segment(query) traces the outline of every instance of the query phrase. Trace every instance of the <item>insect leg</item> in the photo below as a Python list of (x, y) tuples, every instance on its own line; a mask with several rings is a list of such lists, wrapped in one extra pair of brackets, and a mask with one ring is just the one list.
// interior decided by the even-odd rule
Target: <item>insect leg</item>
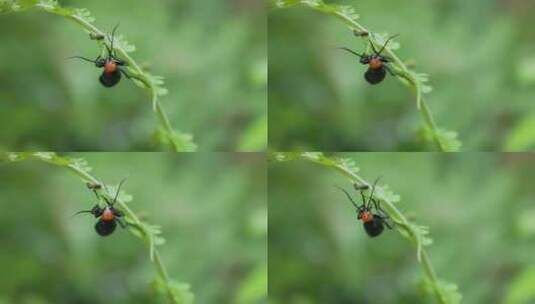
[(116, 64), (120, 66), (126, 66), (128, 65), (126, 61), (120, 59), (114, 56), (112, 57)]
[(336, 186), (334, 187), (336, 187), (343, 191), (351, 202), (356, 209), (360, 209), (359, 207), (353, 200), (349, 194), (346, 190), (340, 187)]
[[(390, 229), (392, 229), (392, 227), (390, 227), (394, 225), (394, 223), (391, 218), (380, 206), (380, 201), (376, 201), (375, 199), (372, 199), (372, 201), (376, 210), (377, 210), (378, 214), (374, 215), (382, 219), (386, 226)], [(388, 220), (392, 221), (390, 224), (388, 221)]]
[(384, 64), (383, 66), (389, 73), (390, 74), (395, 77), (397, 76), (397, 74), (391, 70), (391, 69), (388, 65)]
[(383, 221), (383, 222), (387, 228), (391, 230), (392, 228), (393, 230), (393, 224), (391, 225), (392, 224), (387, 221), (392, 219), (388, 218), (390, 217), (387, 218), (381, 217)]
[(132, 77), (132, 76), (127, 73), (124, 69), (120, 68), (119, 69), (119, 70), (123, 75), (129, 79), (133, 78)]
[(123, 222), (124, 221), (120, 218), (119, 217), (115, 218), (115, 219), (123, 229), (127, 227), (127, 224)]

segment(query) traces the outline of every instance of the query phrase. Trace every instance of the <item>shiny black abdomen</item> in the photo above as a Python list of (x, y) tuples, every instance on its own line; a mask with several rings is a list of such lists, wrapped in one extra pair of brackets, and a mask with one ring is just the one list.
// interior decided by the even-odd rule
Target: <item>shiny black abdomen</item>
[(107, 87), (112, 87), (114, 86), (120, 81), (121, 77), (121, 73), (119, 69), (117, 69), (113, 72), (109, 73), (105, 73), (103, 72), (101, 76), (99, 78), (100, 83), (104, 86)]
[(99, 220), (95, 225), (95, 229), (98, 234), (102, 236), (106, 236), (112, 234), (115, 229), (117, 224), (116, 224), (115, 220), (107, 221)]
[(383, 220), (380, 218), (376, 216), (375, 215), (372, 221), (365, 222), (363, 225), (366, 232), (370, 237), (375, 237), (379, 235), (383, 232), (384, 228)]
[(369, 69), (365, 72), (364, 77), (368, 83), (373, 84), (377, 84), (381, 82), (385, 77), (386, 76), (386, 72), (384, 67), (382, 67), (378, 69)]

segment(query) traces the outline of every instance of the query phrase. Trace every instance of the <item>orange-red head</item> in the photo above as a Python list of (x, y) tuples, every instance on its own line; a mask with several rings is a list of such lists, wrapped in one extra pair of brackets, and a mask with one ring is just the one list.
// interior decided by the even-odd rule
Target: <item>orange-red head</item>
[(379, 69), (383, 67), (383, 61), (381, 61), (381, 59), (377, 57), (372, 57), (369, 61), (369, 67), (370, 69), (375, 70)]
[(110, 208), (106, 207), (103, 211), (102, 215), (101, 216), (101, 220), (106, 221), (110, 221), (114, 220), (115, 215), (114, 214), (112, 210)]
[(117, 63), (112, 60), (107, 60), (104, 66), (104, 73), (108, 73), (107, 74), (115, 72), (117, 69)]
[(364, 223), (369, 222), (373, 220), (373, 214), (369, 211), (361, 211), (359, 214), (359, 219)]

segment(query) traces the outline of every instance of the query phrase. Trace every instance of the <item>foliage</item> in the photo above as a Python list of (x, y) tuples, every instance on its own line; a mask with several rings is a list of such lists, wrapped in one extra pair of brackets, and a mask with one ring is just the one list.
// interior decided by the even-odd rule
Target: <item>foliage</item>
[[(395, 206), (400, 200), (400, 196), (389, 190), (387, 185), (376, 186), (375, 195), (381, 202), (384, 208), (396, 224), (396, 227), (400, 234), (415, 244), (416, 248), (416, 256), (424, 271), (427, 277), (427, 281), (432, 292), (440, 303), (453, 304), (461, 302), (461, 296), (457, 290), (457, 285), (439, 280), (433, 268), (425, 247), (432, 244), (432, 239), (428, 236), (429, 232), (429, 228), (415, 223), (408, 220), (406, 216)], [(343, 158), (329, 157), (319, 152), (305, 152), (303, 153), (274, 153), (271, 159), (280, 162), (297, 159), (303, 159), (337, 171), (349, 179), (351, 183), (359, 185), (366, 185), (371, 187), (371, 183), (362, 178), (358, 173), (359, 169), (353, 159), (349, 158)]]
[[(174, 151), (194, 151), (196, 147), (192, 140), (191, 135), (179, 133), (172, 128), (168, 118), (159, 101), (159, 97), (167, 94), (168, 92), (164, 86), (163, 77), (150, 74), (142, 69), (138, 64), (128, 53), (135, 52), (135, 46), (131, 44), (121, 35), (117, 35), (114, 44), (114, 48), (122, 58), (126, 61), (128, 70), (134, 81), (139, 87), (147, 89), (150, 93), (153, 111), (156, 115), (161, 126), (158, 132), (162, 143), (169, 144)], [(39, 1), (15, 1), (8, 5), (3, 5), (0, 13), (13, 12), (17, 12), (21, 10), (33, 8), (64, 17), (74, 21), (78, 24), (89, 34), (102, 36), (108, 38), (105, 40), (95, 40), (102, 46), (102, 52), (104, 52), (104, 44), (111, 44), (111, 38), (102, 31), (97, 28), (94, 24), (95, 19), (87, 9), (83, 8), (67, 8), (62, 6), (55, 0), (43, 0)]]
[[(400, 43), (393, 43), (385, 48), (385, 53), (395, 61), (392, 64), (400, 81), (413, 89), (416, 95), (416, 107), (420, 112), (430, 140), (434, 142), (440, 151), (459, 151), (461, 144), (455, 132), (445, 130), (437, 126), (430, 110), (423, 96), (432, 91), (432, 87), (427, 84), (428, 80), (428, 75), (410, 70), (406, 65), (393, 51), (400, 47)], [(272, 2), (276, 8), (286, 8), (298, 5), (315, 10), (322, 13), (327, 14), (342, 20), (348, 26), (350, 31), (355, 32), (361, 32), (370, 33), (365, 37), (378, 48), (385, 44), (388, 35), (375, 33), (370, 31), (358, 22), (359, 16), (351, 6), (343, 5), (326, 4), (321, 0), (273, 0)]]
[[(173, 141), (182, 152), (194, 149), (193, 143), (203, 151), (262, 151), (267, 147), (267, 73), (266, 26), (264, 5), (260, 0), (241, 2), (226, 1), (144, 2), (94, 0), (83, 3), (84, 10), (72, 13), (87, 21), (98, 18), (91, 26), (109, 34), (116, 25), (119, 45), (138, 65), (155, 89), (137, 90), (138, 86), (146, 88), (145, 82), (124, 80), (112, 89), (103, 88), (97, 80), (101, 70), (88, 63), (67, 58), (76, 55), (92, 59), (105, 50), (103, 43), (109, 44), (108, 39), (96, 40), (101, 35), (90, 31), (71, 17), (43, 13), (44, 9), (34, 6), (14, 11), (10, 5), (16, 1), (0, 1), (3, 5), (0, 21), (0, 34), (3, 38), (0, 53), (1, 58), (26, 58), (14, 66), (9, 59), (0, 62), (0, 68), (5, 76), (0, 83), (0, 127), (11, 131), (0, 133), (0, 141), (6, 149), (13, 151), (138, 151), (175, 150)], [(165, 116), (151, 110), (153, 93), (166, 111)], [(78, 4), (59, 0), (59, 5), (70, 12)], [(175, 131), (171, 133), (165, 123), (166, 117)], [(117, 50), (118, 58), (127, 58)], [(157, 76), (165, 76), (165, 84), (159, 83), (163, 80)], [(57, 2), (40, 2), (52, 6)], [(91, 12), (90, 16), (83, 17), (85, 12)]]
[[(160, 257), (156, 247), (165, 243), (165, 239), (161, 235), (161, 230), (159, 226), (153, 225), (139, 219), (139, 217), (126, 204), (132, 200), (132, 196), (127, 194), (122, 189), (116, 202), (120, 208), (125, 212), (125, 219), (131, 232), (147, 244), (149, 251), (150, 260), (154, 263), (158, 275), (155, 279), (156, 285), (156, 289), (168, 297), (169, 303), (182, 304), (189, 304), (193, 303), (193, 295), (189, 290), (189, 285), (178, 282), (170, 278), (164, 265)], [(67, 169), (79, 176), (82, 182), (99, 185), (103, 186), (104, 191), (100, 190), (100, 195), (113, 201), (113, 193), (117, 191), (117, 186), (109, 186), (96, 178), (90, 173), (92, 169), (84, 159), (63, 157), (51, 152), (37, 152), (33, 153), (27, 152), (17, 153), (11, 152), (1, 156), (0, 161), (17, 162), (34, 159)]]

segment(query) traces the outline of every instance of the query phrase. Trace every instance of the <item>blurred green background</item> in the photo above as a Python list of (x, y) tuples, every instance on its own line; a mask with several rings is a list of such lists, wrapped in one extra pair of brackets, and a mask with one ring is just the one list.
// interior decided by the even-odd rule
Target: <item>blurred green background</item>
[[(503, 1), (499, 0), (421, 0), (399, 1), (380, 0), (368, 1), (346, 0), (324, 2), (352, 5), (361, 17), (359, 21), (371, 30), (379, 33), (400, 34), (401, 49), (395, 52), (417, 71), (431, 74), (433, 93), (426, 95), (439, 126), (458, 132), (466, 151), (525, 151), (535, 149), (535, 30), (535, 2), (528, 0)], [(417, 134), (422, 122), (416, 109), (414, 93), (390, 75), (379, 86), (369, 86), (362, 77), (366, 69), (356, 58), (335, 47), (345, 46), (360, 52), (365, 49), (367, 41), (355, 37), (341, 21), (332, 16), (318, 13), (305, 8), (296, 7), (288, 9), (272, 9), (268, 16), (269, 42), (269, 146), (274, 151), (302, 150), (307, 151), (419, 151), (430, 149)]]
[[(163, 226), (163, 236), (167, 241), (159, 250), (171, 276), (178, 281), (189, 283), (198, 303), (267, 303), (267, 222), (265, 158), (260, 154), (197, 153), (193, 154), (144, 153), (94, 153), (90, 154), (69, 154), (69, 156), (85, 158), (93, 168), (93, 174), (114, 186), (124, 177), (128, 178), (123, 189), (135, 198), (129, 205), (131, 209), (150, 223)], [(75, 175), (64, 169), (34, 161), (24, 162), (0, 166), (0, 222), (2, 226), (0, 237), (1, 248), (0, 253), (0, 304), (123, 303), (165, 303), (156, 299), (149, 285), (156, 271), (150, 262), (147, 249), (141, 240), (119, 227), (110, 237), (102, 238), (94, 232), (95, 219), (88, 215), (71, 216), (77, 211), (92, 208), (96, 198)]]
[[(397, 206), (411, 221), (429, 226), (434, 243), (428, 249), (434, 268), (441, 279), (457, 284), (463, 296), (463, 303), (496, 303), (519, 304), (535, 303), (535, 213), (533, 181), (535, 177), (535, 154), (521, 154), (463, 153), (459, 154), (356, 153), (342, 155), (354, 159), (361, 170), (361, 176), (370, 181), (382, 175), (381, 183), (388, 184), (392, 191), (402, 196)], [(335, 185), (351, 190), (350, 182), (338, 173), (309, 162), (295, 161), (270, 165), (268, 181), (269, 185), (269, 291), (271, 303), (309, 304), (314, 303), (371, 303), (394, 304), (436, 303), (424, 290), (422, 269), (416, 258), (416, 248), (396, 231), (386, 231), (374, 240), (367, 236), (352, 207), (345, 196)]]
[[(117, 33), (125, 36), (138, 49), (130, 55), (153, 74), (165, 77), (169, 94), (161, 99), (173, 125), (178, 130), (193, 134), (200, 151), (258, 151), (265, 148), (267, 141), (267, 69), (265, 8), (262, 0), (202, 0), (161, 1), (95, 0), (87, 1), (62, 0), (61, 5), (88, 9), (96, 19), (96, 27), (109, 32), (116, 24), (121, 23)], [(64, 58), (75, 55), (95, 58), (101, 51), (78, 24), (64, 18), (34, 10), (0, 16), (0, 142), (9, 150), (99, 151), (160, 150), (150, 139), (158, 123), (151, 109), (150, 98), (146, 91), (123, 79), (119, 85), (111, 89), (104, 88), (98, 80), (101, 71), (91, 64)]]

